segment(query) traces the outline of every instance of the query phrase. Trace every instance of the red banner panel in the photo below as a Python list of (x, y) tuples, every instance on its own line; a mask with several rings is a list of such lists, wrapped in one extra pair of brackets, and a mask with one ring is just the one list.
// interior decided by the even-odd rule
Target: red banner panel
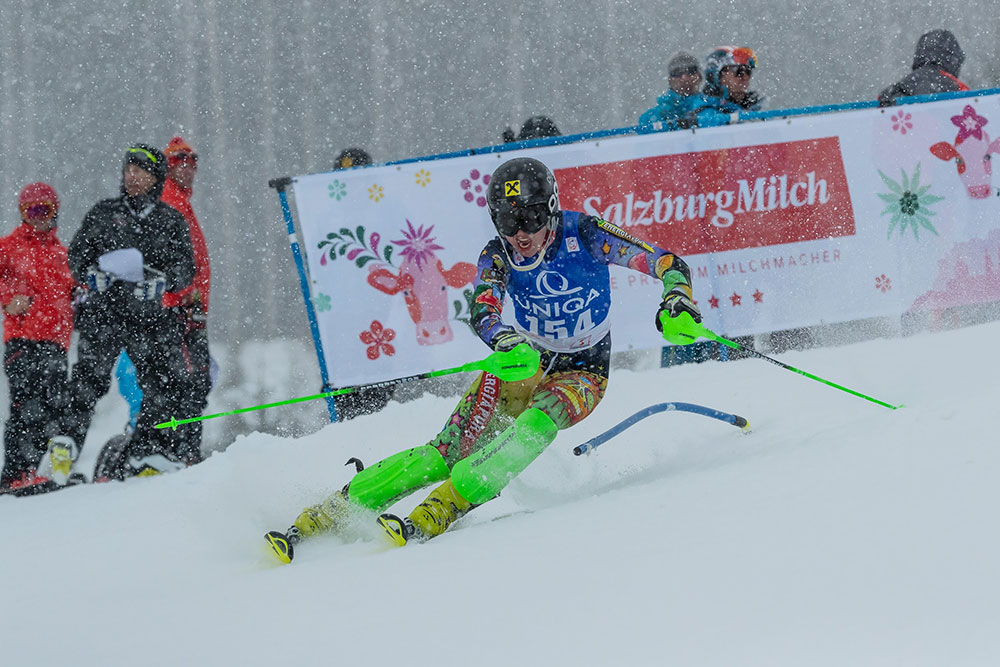
[(670, 155), (581, 166), (555, 170), (562, 208), (599, 216), (652, 243), (682, 255), (689, 255), (855, 235), (855, 221), (838, 137), (827, 138)]

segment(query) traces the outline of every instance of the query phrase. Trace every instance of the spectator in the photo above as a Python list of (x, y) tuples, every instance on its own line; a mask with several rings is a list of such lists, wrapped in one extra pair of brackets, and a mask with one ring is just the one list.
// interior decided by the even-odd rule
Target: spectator
[[(166, 158), (156, 147), (136, 143), (125, 151), (120, 197), (100, 201), (88, 212), (68, 249), (69, 267), (77, 280), (88, 285), (87, 297), (78, 307), (75, 324), (80, 335), (78, 357), (72, 373), (66, 435), (72, 438), (77, 450), (82, 447), (98, 400), (110, 390), (112, 369), (121, 349), (125, 349), (135, 366), (144, 398), (134, 434), (114, 467), (114, 477), (155, 474), (178, 469), (185, 424), (177, 429), (155, 429), (155, 425), (183, 413), (191, 383), (177, 380), (187, 376), (180, 323), (163, 304), (164, 292), (178, 292), (189, 286), (196, 271), (187, 223), (175, 209), (160, 201), (167, 170)], [(50, 458), (63, 454), (59, 445), (50, 445)]]
[(513, 130), (509, 126), (503, 131), (502, 136), (504, 143), (509, 143), (534, 139), (561, 136), (560, 132), (552, 119), (544, 115), (531, 116), (523, 123), (519, 134), (515, 136)]
[[(164, 307), (173, 309), (182, 327), (185, 357), (188, 361), (190, 389), (184, 407), (178, 415), (187, 418), (201, 415), (207, 404), (207, 397), (212, 386), (207, 328), (210, 287), (210, 267), (208, 250), (204, 235), (192, 207), (191, 198), (193, 183), (198, 167), (198, 154), (181, 136), (174, 136), (164, 151), (167, 161), (167, 171), (161, 199), (182, 214), (186, 221), (194, 255), (195, 275), (190, 285), (179, 291), (166, 293), (163, 298)], [(179, 454), (184, 464), (191, 465), (201, 461), (202, 422), (192, 422), (183, 433)]]
[(10, 410), (4, 433), (4, 462), (0, 480), (0, 493), (26, 494), (51, 488), (51, 481), (37, 473), (39, 462), (46, 450), (46, 441), (60, 432), (59, 420), (66, 394), (67, 374), (67, 357), (72, 331), (72, 293), (75, 284), (67, 263), (67, 251), (57, 237), (56, 229), (59, 203), (55, 190), (47, 184), (39, 182), (24, 186), (19, 195), (20, 224), (12, 233), (0, 239), (0, 299), (4, 313), (4, 367), (10, 387)]
[(641, 126), (648, 126), (655, 122), (671, 123), (680, 128), (689, 127), (694, 124), (694, 114), (706, 108), (715, 106), (714, 102), (709, 100), (699, 92), (702, 76), (697, 57), (685, 52), (680, 52), (672, 57), (668, 64), (668, 79), (669, 89), (662, 95), (657, 98), (657, 104), (642, 114), (637, 122)]
[[(362, 415), (375, 413), (386, 407), (395, 392), (392, 387), (364, 389), (352, 393), (333, 397), (338, 420), (343, 421)], [(373, 163), (371, 156), (365, 150), (358, 148), (347, 148), (340, 153), (336, 159), (334, 169), (338, 170), (369, 165)]]
[(334, 168), (336, 170), (370, 165), (373, 162), (371, 156), (365, 150), (358, 148), (346, 148), (337, 156)]
[(749, 89), (752, 76), (757, 64), (756, 53), (748, 47), (719, 46), (710, 53), (706, 60), (704, 94), (712, 99), (720, 113), (732, 113), (740, 111), (759, 111), (762, 107), (764, 98), (756, 92)]
[(968, 86), (958, 79), (965, 55), (954, 35), (950, 31), (938, 29), (925, 33), (919, 39), (916, 47), (911, 73), (879, 93), (878, 100), (882, 106), (892, 106), (897, 98), (917, 95), (970, 90)]

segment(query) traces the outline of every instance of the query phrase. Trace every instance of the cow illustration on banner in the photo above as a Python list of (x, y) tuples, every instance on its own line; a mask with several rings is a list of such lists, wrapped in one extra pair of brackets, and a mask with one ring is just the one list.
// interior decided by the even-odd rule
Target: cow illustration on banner
[(990, 196), (992, 190), (991, 175), (991, 154), (1000, 153), (1000, 138), (992, 141), (983, 127), (989, 123), (986, 118), (977, 114), (971, 105), (966, 105), (961, 115), (951, 116), (951, 122), (959, 128), (955, 140), (951, 142), (942, 141), (932, 145), (929, 152), (942, 161), (955, 161), (958, 175), (970, 198), (984, 199)]
[[(467, 262), (458, 262), (447, 270), (436, 252), (444, 249), (432, 234), (434, 226), (415, 228), (407, 218), (406, 228), (400, 230), (403, 237), (382, 245), (380, 233), (376, 232), (367, 233), (363, 225), (354, 230), (346, 228), (327, 234), (327, 238), (316, 245), (325, 252), (320, 261), (322, 265), (341, 256), (354, 262), (358, 268), (368, 267), (367, 284), (380, 292), (390, 296), (402, 293), (410, 318), (415, 325), (417, 343), (421, 345), (435, 345), (450, 342), (453, 338), (449, 315), (448, 287), (460, 288), (471, 283), (475, 276), (475, 266)], [(467, 306), (456, 299), (454, 303), (457, 320)], [(397, 267), (395, 259), (395, 247), (403, 260)], [(374, 359), (379, 356), (369, 353), (369, 358)], [(467, 303), (471, 293), (464, 296)]]
[(402, 293), (410, 316), (415, 325), (417, 342), (421, 345), (435, 345), (452, 341), (453, 334), (449, 321), (449, 307), (447, 287), (459, 288), (472, 282), (476, 271), (475, 266), (467, 262), (459, 262), (445, 270), (442, 260), (434, 253), (445, 248), (436, 244), (432, 225), (425, 230), (422, 225), (415, 229), (408, 219), (407, 229), (401, 230), (405, 238), (391, 241), (401, 248), (403, 260), (399, 268), (394, 271), (384, 265), (370, 266), (367, 283), (387, 296)]

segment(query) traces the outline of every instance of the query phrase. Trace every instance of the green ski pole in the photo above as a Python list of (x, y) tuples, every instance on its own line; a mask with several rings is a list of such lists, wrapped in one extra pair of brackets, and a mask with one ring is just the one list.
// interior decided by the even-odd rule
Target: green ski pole
[(539, 369), (540, 353), (525, 342), (506, 352), (495, 352), (481, 360), (467, 363), (461, 366), (418, 374), (369, 384), (349, 386), (313, 395), (207, 415), (183, 419), (173, 418), (169, 421), (157, 424), (156, 429), (169, 428), (175, 429), (184, 424), (302, 402), (352, 393), (364, 389), (389, 387), (414, 381), (470, 371), (485, 371), (505, 381), (520, 381), (532, 377)]
[(741, 350), (783, 368), (847, 393), (893, 410), (903, 407), (890, 404), (866, 395), (787, 364), (722, 337), (707, 328), (703, 325), (694, 321), (693, 317), (688, 312), (683, 312), (678, 316), (673, 318), (665, 313), (661, 313), (660, 318), (664, 339), (671, 343), (678, 345), (686, 345), (694, 342), (700, 337), (715, 341), (733, 349)]

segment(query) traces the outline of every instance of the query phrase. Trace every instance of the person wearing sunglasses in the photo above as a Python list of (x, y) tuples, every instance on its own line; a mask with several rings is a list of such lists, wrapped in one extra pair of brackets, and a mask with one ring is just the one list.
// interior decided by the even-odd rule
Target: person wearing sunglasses
[(748, 47), (718, 46), (706, 57), (704, 94), (713, 100), (720, 113), (728, 114), (740, 111), (757, 111), (762, 109), (764, 98), (755, 91), (750, 90), (751, 79), (757, 65), (756, 53)]
[(657, 98), (657, 104), (643, 113), (639, 118), (638, 125), (642, 128), (651, 127), (653, 123), (660, 122), (666, 123), (673, 129), (683, 129), (695, 124), (694, 114), (698, 111), (713, 105), (699, 91), (702, 81), (701, 69), (697, 58), (690, 53), (680, 52), (673, 56), (668, 63), (668, 81), (669, 89), (662, 95)]
[[(167, 173), (167, 159), (161, 151), (151, 145), (137, 143), (127, 147), (121, 169), (121, 196), (101, 201), (90, 209), (68, 247), (68, 263), (75, 279), (88, 287), (85, 298), (77, 307), (75, 324), (80, 336), (77, 361), (73, 366), (64, 438), (71, 442), (74, 461), (85, 440), (97, 401), (109, 391), (113, 368), (123, 348), (134, 363), (143, 398), (134, 432), (119, 461), (102, 467), (117, 477), (164, 472), (183, 467), (179, 459), (183, 433), (169, 429), (156, 429), (154, 425), (181, 413), (191, 384), (182, 380), (188, 375), (179, 319), (161, 303), (165, 292), (177, 292), (190, 285), (196, 270), (187, 222), (177, 210), (159, 200)], [(55, 471), (62, 462), (66, 441), (52, 441), (48, 453)]]
[(0, 240), (0, 302), (3, 308), (4, 369), (8, 378), (10, 398), (9, 416), (4, 429), (4, 462), (0, 480), (0, 493), (23, 495), (51, 489), (51, 480), (37, 473), (40, 460), (46, 451), (46, 443), (61, 430), (58, 425), (66, 392), (67, 358), (73, 327), (72, 295), (76, 284), (67, 264), (67, 251), (56, 235), (59, 199), (54, 189), (46, 183), (36, 182), (25, 186), (18, 197), (20, 221), (14, 231)]
[[(651, 245), (594, 216), (561, 210), (555, 176), (541, 161), (523, 157), (503, 162), (492, 174), (487, 191), (488, 206), (497, 237), (487, 243), (480, 256), (469, 322), (484, 343), (496, 353), (537, 355), (537, 373), (523, 381), (503, 381), (488, 373), (479, 374), (446, 422), (445, 428), (427, 444), (402, 451), (358, 472), (344, 488), (320, 504), (306, 508), (285, 534), (273, 531), (265, 536), (278, 558), (287, 564), (295, 553), (292, 546), (304, 537), (344, 527), (357, 511), (378, 515), (396, 500), (431, 484), (439, 485), (405, 518), (383, 513), (376, 521), (398, 546), (439, 536), (460, 516), (495, 497), (553, 441), (559, 431), (575, 425), (591, 414), (603, 397), (607, 386), (611, 348), (611, 293), (609, 265), (617, 265), (643, 273), (662, 283), (662, 298), (655, 319), (657, 329), (680, 321), (684, 313), (700, 323), (702, 317), (692, 298), (689, 267), (679, 256)], [(513, 312), (503, 313), (504, 297), (510, 297)]]
[[(207, 327), (211, 275), (208, 249), (204, 234), (196, 217), (191, 201), (193, 186), (198, 167), (198, 155), (184, 138), (175, 135), (164, 150), (167, 161), (167, 171), (161, 200), (182, 214), (187, 224), (194, 254), (195, 274), (191, 284), (179, 291), (165, 293), (162, 305), (173, 310), (179, 320), (184, 333), (183, 340), (186, 358), (190, 359), (188, 380), (192, 386), (182, 413), (191, 417), (201, 415), (207, 404), (207, 397), (212, 386)], [(202, 423), (195, 421), (183, 435), (183, 442), (179, 454), (186, 464), (191, 465), (201, 461)]]

